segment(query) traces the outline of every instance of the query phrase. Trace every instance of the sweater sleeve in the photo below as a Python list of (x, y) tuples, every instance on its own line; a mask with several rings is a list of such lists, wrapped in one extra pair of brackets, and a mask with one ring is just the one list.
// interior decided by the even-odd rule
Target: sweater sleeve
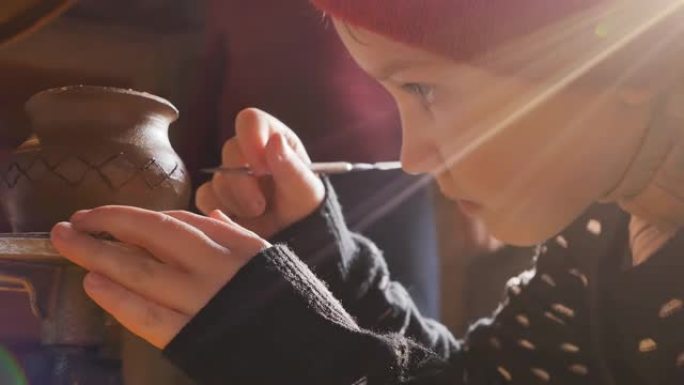
[(212, 385), (227, 384), (280, 384), (284, 383), (345, 385), (360, 384), (460, 384), (461, 361), (455, 358), (449, 362), (413, 341), (395, 333), (379, 334), (360, 328), (319, 279), (285, 246), (274, 246), (255, 257), (181, 332), (165, 350), (166, 355), (200, 384)]
[(449, 331), (441, 324), (422, 316), (402, 285), (390, 279), (389, 271), (381, 251), (370, 240), (349, 230), (342, 215), (342, 211), (335, 193), (328, 179), (324, 179), (327, 195), (325, 200), (319, 209), (303, 220), (275, 236), (272, 240), (274, 244), (281, 243), (287, 245), (327, 286), (333, 295), (352, 316), (360, 327), (380, 332), (402, 334), (447, 359), (457, 342)]

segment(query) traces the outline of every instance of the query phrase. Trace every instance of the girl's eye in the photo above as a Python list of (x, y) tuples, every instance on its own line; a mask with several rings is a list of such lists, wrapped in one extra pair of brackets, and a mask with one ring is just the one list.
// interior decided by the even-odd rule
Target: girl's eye
[(400, 86), (403, 90), (411, 94), (420, 98), (423, 103), (427, 104), (431, 104), (434, 100), (434, 88), (428, 85), (419, 83), (407, 83)]

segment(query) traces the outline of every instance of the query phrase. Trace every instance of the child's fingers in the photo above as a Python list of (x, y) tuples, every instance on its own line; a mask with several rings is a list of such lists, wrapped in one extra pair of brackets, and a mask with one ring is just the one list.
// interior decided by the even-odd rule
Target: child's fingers
[(208, 216), (217, 220), (231, 224), (236, 224), (241, 227), (247, 229), (257, 235), (263, 240), (269, 238), (277, 232), (280, 228), (277, 224), (277, 218), (270, 216), (266, 218), (257, 218), (255, 219), (241, 218), (234, 220), (226, 215), (222, 210), (215, 210), (210, 212)]
[(219, 220), (214, 217), (208, 217), (199, 215), (185, 211), (171, 211), (165, 213), (168, 215), (196, 227), (217, 243), (227, 248), (235, 258), (245, 259), (251, 257), (269, 245), (266, 241), (262, 240), (258, 235), (236, 224), (225, 215)]
[(292, 150), (301, 160), (305, 164), (307, 165), (312, 164), (310, 158), (300, 138), (292, 131), (292, 130), (288, 129), (281, 132), (284, 138), (286, 143)]
[[(219, 209), (223, 211), (227, 211), (227, 209), (220, 201), (214, 190), (212, 182), (206, 182), (199, 187), (196, 192), (195, 197), (195, 203), (197, 207), (200, 211), (206, 215), (215, 210)], [(230, 211), (227, 212), (230, 214)]]
[(237, 142), (244, 157), (246, 162), (250, 165), (253, 170), (259, 174), (265, 174), (268, 170), (264, 157), (264, 149), (268, 139), (274, 131), (274, 129), (267, 118), (268, 114), (260, 110), (253, 108), (247, 108), (238, 113), (235, 120), (235, 129)]
[(172, 265), (179, 266), (188, 271), (195, 271), (196, 267), (206, 256), (228, 254), (227, 250), (209, 238), (199, 230), (165, 214), (128, 206), (103, 206), (96, 209), (80, 211), (73, 215), (71, 219), (72, 226), (79, 231), (89, 233), (107, 232), (122, 242), (138, 246), (148, 251), (158, 259)]
[(246, 175), (216, 175), (212, 180), (210, 187), (212, 188), (214, 196), (218, 198), (222, 209), (226, 212), (237, 218), (248, 218), (252, 219), (263, 215), (267, 207), (267, 203), (261, 190), (257, 193), (247, 193), (247, 190), (240, 190), (246, 185), (243, 183), (251, 183), (256, 180), (254, 177)]
[(292, 149), (304, 161), (308, 163), (310, 162), (303, 145), (300, 140), (289, 127), (270, 114), (255, 108), (249, 108), (240, 112), (236, 119), (236, 135), (243, 155), (247, 162), (259, 173), (266, 173), (271, 171), (266, 158), (266, 147), (268, 143), (274, 135), (279, 134), (283, 135)]
[(101, 241), (72, 229), (69, 223), (58, 223), (52, 233), (52, 242), (60, 253), (70, 260), (86, 269), (104, 276), (141, 295), (151, 299), (165, 306), (187, 314), (191, 314), (199, 310), (204, 304), (200, 297), (202, 288), (197, 288), (191, 284), (188, 274), (156, 260), (143, 251), (111, 243)]
[[(281, 199), (288, 204), (312, 206), (309, 209), (314, 209), (323, 200), (325, 193), (325, 189), (319, 177), (311, 171), (309, 165), (298, 156), (287, 142), (285, 137), (281, 134), (275, 134), (268, 143), (267, 152), (267, 160), (273, 176), (278, 194), (281, 194)], [(302, 214), (308, 214), (307, 211)]]
[(235, 121), (235, 125), (236, 137), (245, 159), (258, 174), (264, 174), (268, 173), (268, 168), (265, 158), (265, 147), (270, 137), (281, 129), (282, 123), (279, 122), (269, 114), (256, 108), (248, 108), (239, 112)]
[(96, 273), (89, 273), (84, 280), (84, 288), (87, 294), (101, 307), (110, 314), (125, 327), (135, 334), (146, 340), (159, 349), (164, 349), (169, 343), (191, 319), (192, 315), (186, 315), (170, 309), (151, 301)]
[[(226, 173), (216, 173), (212, 180), (214, 191), (216, 195), (223, 204), (232, 213), (240, 217), (253, 217), (260, 216), (266, 210), (266, 201), (259, 185), (257, 177), (249, 175), (245, 175)], [(244, 155), (237, 138), (233, 138), (225, 143), (222, 152), (222, 165), (226, 167), (239, 167), (247, 165), (253, 167), (250, 162)]]
[[(229, 179), (224, 177), (215, 176), (210, 183), (209, 181), (209, 186), (211, 189), (211, 193), (219, 202), (219, 207), (223, 208), (227, 212), (236, 217), (252, 217), (245, 208), (248, 205), (241, 204), (239, 200), (234, 195), (232, 190), (234, 186), (231, 184)], [(208, 211), (210, 213), (213, 209)]]

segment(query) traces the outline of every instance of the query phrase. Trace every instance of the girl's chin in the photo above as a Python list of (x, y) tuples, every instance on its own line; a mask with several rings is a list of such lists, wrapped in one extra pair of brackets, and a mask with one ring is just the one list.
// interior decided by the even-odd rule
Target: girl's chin
[(465, 199), (454, 193), (450, 190), (447, 184), (440, 179), (438, 179), (440, 189), (443, 195), (450, 200), (456, 202), (463, 213), (469, 216), (478, 216), (483, 210), (483, 206), (480, 204), (471, 200)]
[(475, 202), (467, 200), (455, 199), (458, 205), (462, 212), (469, 216), (474, 217), (478, 215), (482, 211), (483, 207), (479, 204)]
[(561, 230), (556, 230), (556, 226), (534, 226), (528, 221), (522, 220), (516, 224), (510, 223), (505, 225), (492, 220), (492, 218), (483, 218), (486, 226), (489, 230), (492, 236), (503, 243), (508, 245), (522, 247), (536, 246), (555, 236)]

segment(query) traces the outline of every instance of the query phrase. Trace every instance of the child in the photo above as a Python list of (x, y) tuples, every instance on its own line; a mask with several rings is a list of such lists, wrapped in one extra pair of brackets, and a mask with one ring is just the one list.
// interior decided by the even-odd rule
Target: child
[[(125, 326), (160, 349), (201, 384), (606, 384), (681, 384), (684, 379), (684, 335), (677, 330), (684, 317), (683, 238), (678, 231), (684, 219), (681, 93), (676, 82), (682, 56), (676, 27), (682, 22), (677, 1), (525, 0), (502, 2), (455, 0), (314, 0), (330, 17), (353, 58), (394, 96), (403, 119), (404, 141), (401, 157), (406, 172), (434, 174), (444, 194), (460, 203), (465, 211), (483, 219), (498, 238), (513, 245), (541, 243), (535, 269), (511, 280), (505, 300), (491, 318), (476, 323), (462, 341), (454, 339), (443, 326), (420, 315), (401, 286), (390, 281), (380, 252), (366, 239), (347, 230), (330, 186), (308, 170), (306, 151), (291, 130), (264, 112), (248, 108), (236, 118), (237, 135), (224, 146), (223, 161), (226, 166), (249, 164), (258, 176), (219, 175), (198, 190), (197, 204), (209, 217), (182, 212), (157, 213), (118, 205), (78, 213), (53, 229), (52, 242), (67, 258), (91, 271), (84, 282), (87, 293)], [(106, 231), (128, 246), (103, 243), (86, 234)], [(613, 203), (587, 209), (596, 200)]]

